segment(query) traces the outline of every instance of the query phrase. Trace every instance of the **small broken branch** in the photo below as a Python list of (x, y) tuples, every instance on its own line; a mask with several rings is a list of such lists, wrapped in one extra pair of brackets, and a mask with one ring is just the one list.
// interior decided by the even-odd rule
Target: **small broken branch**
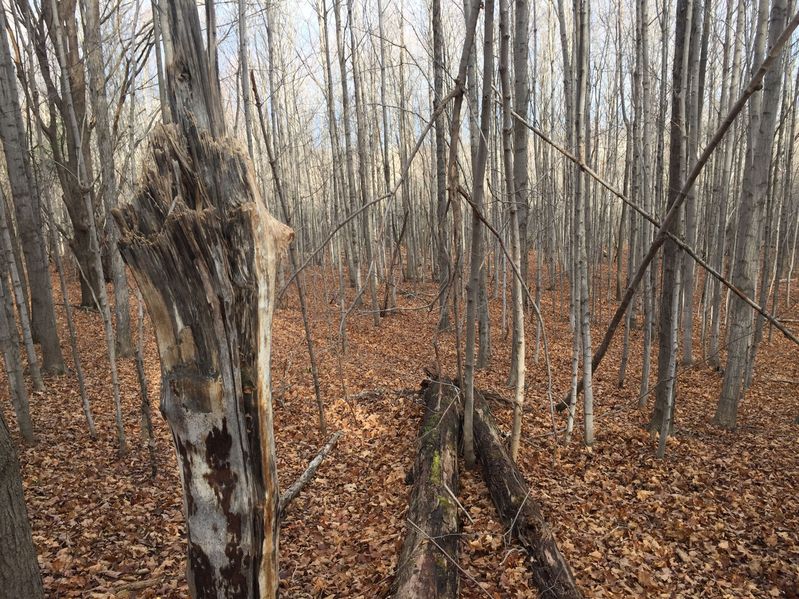
[(279, 517), (282, 518), (290, 502), (296, 498), (302, 490), (314, 476), (316, 471), (323, 460), (336, 444), (343, 433), (340, 431), (335, 433), (309, 464), (307, 468), (297, 480), (281, 495), (279, 505)]

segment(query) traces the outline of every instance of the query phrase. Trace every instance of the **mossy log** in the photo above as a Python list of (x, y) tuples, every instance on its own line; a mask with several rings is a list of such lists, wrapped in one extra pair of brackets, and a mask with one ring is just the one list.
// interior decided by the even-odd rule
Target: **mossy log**
[(572, 571), (558, 546), (552, 529), (543, 516), (541, 508), (530, 492), (530, 488), (519, 469), (510, 458), (503, 444), (503, 440), (484, 395), (475, 390), (474, 438), (478, 461), (494, 504), (505, 527), (510, 528), (512, 533), (527, 553), (532, 576), (542, 599), (581, 599), (582, 594), (577, 587)]
[(460, 527), (459, 509), (455, 496), (458, 491), (458, 452), (461, 412), (456, 387), (447, 380), (427, 385), (424, 395), (426, 408), (418, 436), (418, 450), (413, 469), (413, 483), (407, 516), (407, 532), (399, 558), (396, 574), (389, 596), (396, 599), (437, 598), (453, 598), (458, 597), (459, 583), (456, 561), (458, 556)]

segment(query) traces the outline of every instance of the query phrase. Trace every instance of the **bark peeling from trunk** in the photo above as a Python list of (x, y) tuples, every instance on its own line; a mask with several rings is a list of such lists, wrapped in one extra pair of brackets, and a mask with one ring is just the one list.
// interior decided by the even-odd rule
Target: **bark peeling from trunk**
[(133, 203), (114, 212), (121, 231), (120, 249), (141, 290), (155, 330), (162, 368), (161, 409), (172, 430), (184, 492), (184, 506), (188, 529), (188, 578), (192, 597), (273, 597), (277, 588), (278, 493), (270, 391), (270, 334), (278, 260), (294, 233), (269, 215), (259, 194), (246, 154), (231, 140), (216, 140), (207, 132), (167, 125), (158, 127), (151, 142), (151, 159)]

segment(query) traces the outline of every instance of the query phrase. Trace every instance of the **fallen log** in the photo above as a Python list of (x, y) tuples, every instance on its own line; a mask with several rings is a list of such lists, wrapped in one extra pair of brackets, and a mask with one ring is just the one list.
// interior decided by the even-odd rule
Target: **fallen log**
[(503, 438), (497, 427), (483, 393), (475, 391), (474, 437), (478, 461), (486, 484), (502, 522), (523, 547), (529, 558), (529, 564), (534, 581), (539, 590), (541, 599), (576, 599), (582, 597), (570, 567), (559, 549), (551, 527), (545, 520), (538, 502), (532, 497), (529, 486), (518, 468), (509, 457), (503, 444)]
[(304, 486), (310, 482), (319, 466), (325, 457), (336, 444), (343, 432), (339, 431), (333, 435), (323, 448), (319, 452), (299, 478), (282, 494), (279, 503), (279, 516), (282, 517), (290, 502), (297, 497)]
[(458, 490), (458, 449), (461, 411), (456, 387), (447, 381), (436, 381), (428, 384), (425, 391), (425, 412), (417, 439), (418, 451), (413, 470), (413, 487), (411, 491), (407, 516), (408, 526), (389, 596), (395, 599), (440, 598), (454, 598), (458, 596), (459, 585), (457, 560), (460, 530), (459, 509), (454, 495)]

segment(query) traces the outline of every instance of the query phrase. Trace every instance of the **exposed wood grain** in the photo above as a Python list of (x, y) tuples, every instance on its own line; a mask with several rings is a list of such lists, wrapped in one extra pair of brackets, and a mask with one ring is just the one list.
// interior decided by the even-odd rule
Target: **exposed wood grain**
[(249, 158), (236, 141), (225, 136), (217, 83), (209, 74), (195, 2), (185, 0), (167, 3), (168, 28), (174, 47), (167, 67), (168, 93), (175, 124), (158, 126), (152, 135), (147, 163), (134, 201), (114, 213), (121, 232), (120, 249), (137, 282), (153, 323), (162, 369), (161, 410), (171, 427), (183, 486), (188, 538), (188, 582), (192, 597), (276, 597), (278, 584), (278, 490), (270, 386), (271, 326), (278, 261), (294, 234), (269, 214), (259, 193)]

